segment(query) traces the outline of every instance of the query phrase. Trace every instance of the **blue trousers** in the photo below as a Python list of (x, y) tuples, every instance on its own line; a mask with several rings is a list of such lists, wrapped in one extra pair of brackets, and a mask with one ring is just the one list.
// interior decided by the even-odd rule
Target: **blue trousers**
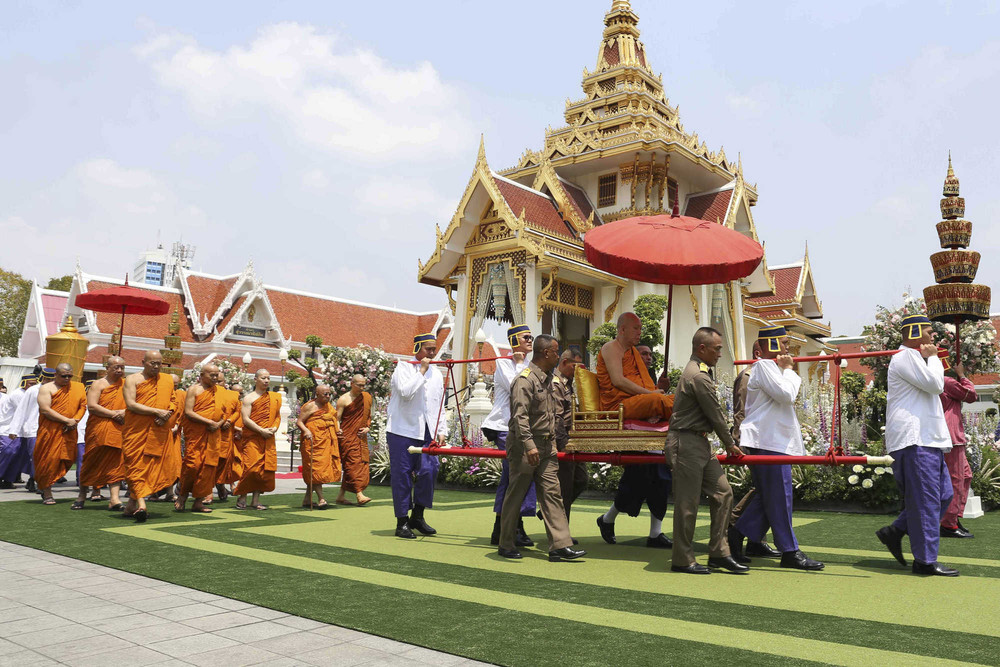
[(22, 464), (21, 472), (28, 475), (33, 478), (34, 476), (34, 460), (33, 456), (35, 447), (36, 437), (20, 437), (21, 448)]
[[(752, 479), (757, 491), (743, 511), (735, 526), (738, 531), (752, 541), (761, 542), (769, 529), (773, 532), (775, 547), (782, 552), (797, 551), (798, 543), (792, 527), (793, 495), (791, 469), (791, 465), (759, 465), (750, 467)], [(780, 453), (751, 447), (743, 447), (744, 452), (749, 455), (781, 455)]]
[[(496, 493), (494, 505), (494, 513), (500, 515), (509, 483), (509, 463), (505, 457), (501, 462), (502, 470)], [(535, 485), (532, 481), (520, 507), (520, 516), (525, 517), (534, 516), (536, 512), (537, 502)], [(495, 431), (491, 429), (484, 429), (484, 434), (501, 450), (506, 451), (507, 432)]]
[(387, 444), (389, 453), (391, 485), (395, 517), (406, 517), (415, 504), (428, 508), (433, 506), (434, 487), (440, 463), (437, 457), (420, 453), (412, 454), (407, 451), (410, 446), (425, 447), (431, 440), (429, 432), (425, 431), (425, 438), (421, 440), (398, 435), (387, 432)]
[(9, 481), (13, 481), (22, 473), (25, 463), (24, 459), (26, 450), (22, 447), (21, 438), (11, 438), (6, 435), (0, 435), (0, 478)]
[(79, 487), (82, 465), (82, 461), (85, 449), (85, 443), (80, 441), (77, 445), (76, 470), (76, 482)]
[(909, 535), (911, 551), (915, 560), (924, 564), (937, 562), (940, 537), (940, 522), (950, 504), (954, 493), (948, 468), (944, 460), (944, 450), (914, 445), (891, 453), (895, 460), (892, 465), (894, 477), (905, 505), (892, 525)]

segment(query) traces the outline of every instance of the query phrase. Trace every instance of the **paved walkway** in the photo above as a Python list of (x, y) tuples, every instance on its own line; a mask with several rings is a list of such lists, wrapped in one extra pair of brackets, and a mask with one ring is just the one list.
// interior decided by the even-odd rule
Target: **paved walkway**
[[(0, 666), (35, 667), (61, 664), (77, 666), (124, 667), (134, 665), (203, 665), (213, 667), (256, 665), (280, 667), (299, 665), (482, 665), (460, 657), (327, 624), (122, 571), (0, 541)], [(38, 498), (19, 489), (0, 491), (1, 500)], [(283, 480), (279, 492), (301, 491), (301, 480)], [(56, 487), (56, 498), (75, 495), (76, 487)], [(50, 509), (69, 511), (68, 506)]]

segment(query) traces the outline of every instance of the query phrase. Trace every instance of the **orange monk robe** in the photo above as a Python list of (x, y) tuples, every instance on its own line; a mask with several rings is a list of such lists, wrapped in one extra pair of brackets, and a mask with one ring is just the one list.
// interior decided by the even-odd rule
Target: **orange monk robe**
[[(122, 426), (110, 418), (104, 417), (92, 412), (89, 416), (85, 432), (85, 450), (82, 462), (80, 485), (92, 487), (101, 487), (121, 482), (126, 476), (126, 469), (122, 452)], [(126, 408), (123, 394), (124, 380), (103, 389), (97, 403), (105, 409), (113, 411), (123, 410)]]
[[(210, 431), (207, 425), (184, 417), (183, 423), (185, 450), (180, 478), (180, 493), (185, 496), (191, 494), (196, 498), (205, 498), (212, 493), (215, 483), (219, 459), (220, 437), (221, 430)], [(217, 399), (218, 386), (203, 391), (195, 400), (194, 411), (201, 416), (216, 422), (222, 418), (222, 404)]]
[[(241, 495), (257, 492), (269, 492), (275, 489), (275, 473), (277, 469), (277, 461), (274, 436), (266, 438), (244, 426), (242, 448), (244, 472), (242, 477), (234, 490), (234, 494)], [(267, 392), (252, 403), (250, 416), (253, 422), (262, 428), (278, 427), (280, 423), (280, 411), (282, 400), (280, 392)]]
[(175, 434), (173, 430), (182, 418), (186, 397), (186, 392), (181, 389), (175, 389), (175, 401), (178, 407), (168, 422), (171, 434), (171, 440), (166, 447), (161, 468), (161, 479), (159, 483), (159, 489), (164, 489), (174, 484), (180, 477), (182, 458), (182, 440), (180, 430)]
[(217, 386), (217, 400), (222, 408), (223, 419), (230, 421), (231, 425), (229, 429), (220, 431), (220, 453), (217, 468), (216, 484), (234, 484), (242, 477), (243, 467), (242, 459), (235, 436), (235, 429), (240, 421), (241, 405), (241, 400), (237, 391)]
[[(138, 414), (127, 410), (122, 430), (122, 450), (125, 462), (130, 497), (136, 500), (150, 495), (161, 489), (163, 458), (168, 446), (173, 441), (168, 421), (161, 425), (157, 425), (155, 416)], [(176, 404), (176, 397), (172, 375), (162, 373), (153, 379), (147, 379), (136, 386), (136, 403), (157, 409), (179, 411), (184, 407)]]
[(313, 438), (303, 440), (301, 447), (303, 478), (306, 484), (324, 484), (339, 481), (342, 473), (339, 453), (335, 407), (333, 403), (328, 403), (325, 408), (318, 408), (305, 422), (306, 427), (312, 434)]
[(342, 439), (340, 443), (340, 454), (344, 472), (342, 486), (343, 491), (358, 493), (364, 490), (369, 484), (369, 466), (370, 456), (367, 437), (359, 435), (359, 430), (370, 426), (372, 398), (368, 391), (363, 393), (352, 400), (350, 404), (343, 409), (341, 421)]
[[(64, 424), (50, 419), (43, 414), (39, 414), (39, 422), (33, 457), (36, 483), (40, 489), (50, 488), (57, 480), (65, 475), (75, 462), (77, 454), (77, 427), (66, 430)], [(86, 391), (82, 383), (72, 381), (67, 385), (52, 394), (51, 409), (59, 414), (79, 421), (86, 412)]]
[[(596, 367), (600, 392), (600, 407), (602, 411), (617, 410), (620, 404), (624, 406), (624, 418), (637, 420), (657, 418), (661, 420), (670, 420), (675, 396), (656, 393), (633, 395), (619, 389), (613, 385), (602, 355), (599, 352)], [(623, 354), (622, 369), (625, 378), (649, 390), (655, 390), (656, 387), (637, 349), (633, 346)]]

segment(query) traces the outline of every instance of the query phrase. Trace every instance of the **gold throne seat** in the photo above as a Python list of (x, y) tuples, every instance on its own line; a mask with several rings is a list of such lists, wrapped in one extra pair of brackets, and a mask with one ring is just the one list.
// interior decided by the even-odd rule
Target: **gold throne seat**
[(662, 450), (667, 428), (666, 422), (652, 423), (636, 420), (625, 420), (622, 405), (615, 410), (606, 411), (600, 410), (600, 392), (596, 374), (582, 366), (577, 366), (574, 373), (576, 400), (573, 407), (572, 421), (566, 451), (573, 452), (638, 451)]

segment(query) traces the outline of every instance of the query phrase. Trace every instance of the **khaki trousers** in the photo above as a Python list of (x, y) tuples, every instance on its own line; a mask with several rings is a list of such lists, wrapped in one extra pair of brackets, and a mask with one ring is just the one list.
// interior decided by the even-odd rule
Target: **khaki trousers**
[(520, 516), (521, 505), (531, 483), (535, 482), (538, 506), (541, 511), (548, 538), (550, 552), (565, 547), (573, 545), (561, 495), (558, 474), (559, 465), (555, 449), (551, 448), (547, 451), (539, 450), (541, 457), (538, 466), (532, 466), (526, 462), (522, 449), (520, 453), (508, 449), (508, 461), (510, 468), (509, 484), (504, 499), (501, 512), (501, 523), (500, 546), (513, 551), (515, 534)]
[(667, 436), (665, 448), (665, 457), (672, 470), (674, 503), (672, 565), (685, 567), (696, 563), (692, 546), (699, 503), (701, 494), (705, 494), (709, 500), (711, 520), (709, 549), (709, 556), (722, 557), (730, 555), (727, 538), (727, 532), (733, 499), (732, 490), (721, 465), (713, 454), (707, 438), (697, 433), (686, 431), (670, 431)]

